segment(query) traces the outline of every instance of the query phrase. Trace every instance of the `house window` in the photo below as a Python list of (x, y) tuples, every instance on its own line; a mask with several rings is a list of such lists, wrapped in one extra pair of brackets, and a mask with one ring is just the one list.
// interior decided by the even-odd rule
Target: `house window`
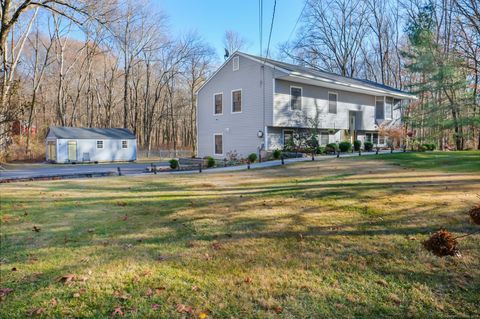
[(376, 119), (382, 120), (385, 119), (384, 112), (385, 112), (384, 105), (384, 97), (376, 97), (376, 102), (375, 107), (376, 105), (375, 114)]
[(240, 113), (242, 110), (242, 91), (240, 90), (234, 90), (236, 91), (232, 91), (232, 113)]
[(122, 140), (122, 147), (123, 149), (127, 149), (128, 147), (128, 141), (126, 140)]
[(393, 117), (393, 98), (389, 97), (386, 97), (385, 102), (385, 118), (388, 119), (392, 119)]
[(337, 103), (338, 97), (337, 93), (330, 93), (328, 94), (329, 102), (329, 107), (328, 112), (333, 114), (337, 114)]
[(97, 146), (97, 149), (103, 149), (103, 141), (98, 141), (96, 142)]
[(223, 135), (221, 134), (214, 134), (214, 154), (217, 155), (223, 155)]
[(294, 134), (293, 130), (284, 130), (283, 133), (283, 139), (284, 147), (288, 146), (288, 145), (293, 143), (294, 141)]
[(223, 114), (223, 94), (221, 93), (219, 93), (214, 95), (214, 114), (216, 115)]
[(300, 87), (292, 87), (294, 86), (290, 87), (290, 91), (291, 95), (290, 100), (290, 105), (292, 110), (301, 110), (302, 106), (302, 88)]
[(380, 135), (378, 140), (381, 145), (385, 144), (385, 137), (381, 135)]
[(366, 133), (366, 141), (371, 142), (374, 144), (378, 144), (379, 140), (378, 142), (378, 133)]
[(324, 132), (323, 131), (320, 135), (319, 142), (320, 140), (320, 145), (325, 145), (329, 144), (329, 134)]
[(239, 70), (239, 57), (237, 56), (233, 58), (233, 71), (235, 71)]

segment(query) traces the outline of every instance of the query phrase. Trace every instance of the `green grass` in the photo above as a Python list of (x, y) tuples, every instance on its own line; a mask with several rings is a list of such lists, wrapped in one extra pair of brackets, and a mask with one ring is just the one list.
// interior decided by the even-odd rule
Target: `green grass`
[[(376, 160), (371, 157), (334, 159), (290, 165), (277, 168), (218, 174), (166, 175), (20, 183), (1, 185), (1, 241), (0, 288), (14, 289), (0, 301), (0, 318), (24, 318), (29, 315), (48, 318), (97, 318), (120, 317), (119, 312), (128, 318), (198, 318), (207, 314), (209, 318), (463, 318), (479, 317), (480, 273), (480, 234), (460, 239), (461, 257), (437, 258), (424, 250), (421, 243), (432, 232), (444, 226), (459, 236), (476, 229), (464, 212), (480, 200), (480, 172), (477, 152), (384, 155)], [(69, 274), (76, 276), (66, 284), (59, 278)], [(32, 231), (33, 226), (40, 227), (40, 232)]]
[(428, 169), (441, 170), (451, 172), (465, 172), (480, 171), (480, 151), (466, 151), (444, 152), (437, 151), (435, 152), (414, 152), (379, 155), (378, 158), (400, 166), (419, 169)]

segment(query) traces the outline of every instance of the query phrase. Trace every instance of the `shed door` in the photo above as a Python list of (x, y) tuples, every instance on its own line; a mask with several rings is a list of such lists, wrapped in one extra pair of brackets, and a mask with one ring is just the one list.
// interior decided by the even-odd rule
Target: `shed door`
[(52, 161), (56, 161), (57, 160), (56, 147), (56, 142), (54, 141), (49, 141), (47, 142), (48, 150), (48, 159)]
[(68, 141), (67, 146), (68, 144), (68, 160), (71, 161), (77, 161), (77, 142), (75, 141)]

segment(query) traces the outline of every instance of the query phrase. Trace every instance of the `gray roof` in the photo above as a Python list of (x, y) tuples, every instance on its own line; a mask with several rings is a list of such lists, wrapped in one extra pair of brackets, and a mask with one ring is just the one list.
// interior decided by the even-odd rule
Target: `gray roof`
[(47, 136), (51, 137), (55, 137), (61, 139), (136, 139), (135, 135), (129, 130), (124, 128), (90, 128), (68, 127), (60, 127), (50, 126)]
[(333, 81), (340, 82), (347, 84), (359, 85), (370, 88), (375, 89), (380, 89), (392, 92), (393, 93), (410, 95), (414, 96), (413, 94), (408, 92), (404, 91), (388, 86), (368, 80), (349, 77), (342, 76), (337, 74), (325, 71), (292, 64), (270, 59), (266, 59), (265, 58), (241, 52), (237, 52), (263, 62), (265, 60), (265, 62), (288, 71), (298, 73), (302, 75), (317, 77)]

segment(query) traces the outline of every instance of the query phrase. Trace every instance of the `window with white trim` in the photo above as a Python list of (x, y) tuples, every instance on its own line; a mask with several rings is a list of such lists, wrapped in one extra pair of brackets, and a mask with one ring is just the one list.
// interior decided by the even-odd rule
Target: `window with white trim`
[(320, 145), (324, 146), (325, 145), (329, 144), (329, 134), (326, 132), (322, 132), (319, 137)]
[(97, 149), (103, 149), (103, 141), (101, 140), (97, 140), (96, 143)]
[(216, 115), (223, 114), (223, 94), (221, 93), (219, 93), (214, 95), (214, 114)]
[(122, 140), (122, 149), (127, 149), (128, 147), (128, 141), (126, 140)]
[(223, 155), (223, 135), (221, 134), (215, 134), (214, 137), (214, 154), (217, 155)]
[(234, 90), (236, 91), (232, 91), (232, 113), (237, 113), (242, 112), (242, 91), (240, 90)]
[(376, 97), (375, 110), (375, 118), (379, 120), (381, 120), (385, 119), (385, 101), (383, 96), (381, 97)]
[(393, 98), (391, 97), (386, 97), (385, 100), (385, 119), (392, 119), (393, 117)]
[(292, 110), (301, 110), (302, 106), (302, 88), (300, 87), (296, 87), (292, 86), (291, 88), (290, 86), (290, 106)]
[(329, 102), (328, 113), (335, 114), (337, 114), (337, 110), (338, 94), (336, 93), (328, 93)]
[(239, 57), (237, 56), (235, 56), (232, 61), (233, 69), (233, 71), (235, 71), (239, 70)]

